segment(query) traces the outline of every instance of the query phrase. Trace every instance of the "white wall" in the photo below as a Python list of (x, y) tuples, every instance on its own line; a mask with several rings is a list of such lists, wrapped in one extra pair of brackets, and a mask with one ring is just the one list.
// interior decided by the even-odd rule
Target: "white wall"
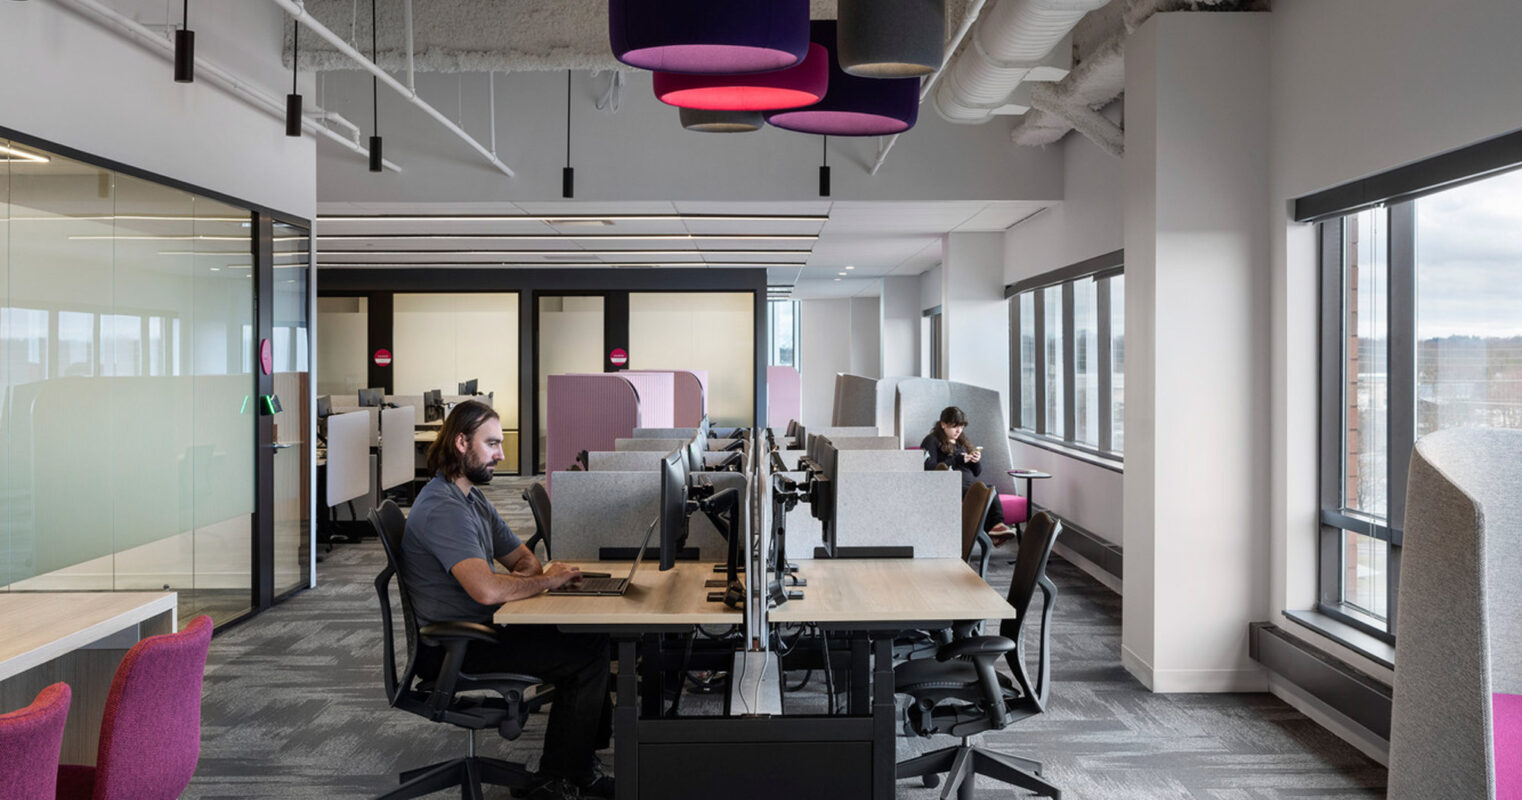
[(394, 296), (393, 365), (395, 394), (417, 395), (436, 388), (446, 395), (454, 395), (460, 382), (476, 378), (479, 392), (492, 394), (492, 403), (506, 429), (519, 428), (519, 296), (515, 293), (406, 294), (400, 293)]
[(800, 332), (801, 422), (807, 427), (827, 426), (831, 424), (834, 395), (835, 374), (851, 371), (852, 299), (835, 299), (830, 300), (804, 300), (800, 302)]
[(1269, 153), (1274, 168), (1268, 212), (1270, 223), (1271, 430), (1271, 601), (1273, 616), (1290, 635), (1306, 638), (1375, 676), (1390, 680), (1392, 672), (1297, 625), (1286, 624), (1278, 610), (1314, 607), (1318, 497), (1317, 386), (1317, 256), (1313, 226), (1289, 222), (1287, 204), (1293, 198), (1522, 128), (1522, 83), (1512, 78), (1522, 72), (1522, 50), (1516, 46), (1515, 32), (1522, 29), (1522, 4), (1501, 0), (1437, 4), (1415, 0), (1341, 0), (1333, 4), (1307, 0), (1277, 0), (1270, 21), (1273, 43)]
[(332, 395), (335, 406), (351, 406), (357, 403), (356, 390), (367, 387), (369, 358), (368, 341), (368, 298), (339, 297), (335, 298), (319, 298), (317, 305), (317, 328), (322, 332), (317, 337), (317, 391), (319, 395)]
[[(1065, 137), (1055, 148), (1061, 152), (1064, 168), (1063, 201), (1009, 229), (1004, 238), (1004, 283), (1011, 283), (1123, 248), (1123, 162), (1077, 134)], [(1011, 439), (1011, 450), (1014, 463), (1047, 471), (1054, 476), (1035, 489), (1038, 504), (1056, 511), (1061, 517), (1110, 542), (1124, 545), (1123, 473)], [(1120, 118), (1120, 102), (1105, 110), (1113, 118)]]
[(866, 377), (881, 377), (881, 363), (882, 359), (881, 342), (882, 317), (880, 300), (876, 297), (858, 297), (850, 299), (851, 327), (850, 348), (851, 354), (850, 373)]
[[(0, 27), (0, 74), (13, 77), (0, 82), (0, 124), (29, 135), (309, 219), (315, 214), (315, 143), (311, 136), (285, 138), (283, 117), (256, 109), (204, 80), (189, 84), (174, 83), (171, 60), (52, 3), (8, 3)], [(289, 72), (278, 63), (286, 17), (272, 4), (211, 0), (196, 3), (193, 17), (199, 53), (280, 99), (289, 91)], [(118, 0), (106, 4), (135, 16), (145, 24), (162, 24), (169, 7), (153, 0)]]
[(918, 304), (919, 279), (916, 275), (883, 278), (881, 302), (881, 376), (910, 376), (919, 374), (919, 330), (921, 311)]
[(1268, 235), (1264, 201), (1268, 184), (1268, 17), (1264, 14), (1159, 14), (1140, 28), (1127, 46), (1128, 157), (1125, 166), (1127, 285), (1125, 564), (1121, 662), (1145, 684), (1157, 691), (1265, 691), (1267, 677), (1247, 655), (1248, 622), (1268, 616), (1266, 465), (1267, 317), (1262, 298), (1267, 289)]
[(947, 379), (999, 391), (1002, 407), (1007, 408), (1009, 359), (1008, 354), (1009, 336), (1007, 304), (1003, 297), (1004, 233), (951, 233), (945, 237), (943, 246), (942, 285), (943, 330), (942, 349)]

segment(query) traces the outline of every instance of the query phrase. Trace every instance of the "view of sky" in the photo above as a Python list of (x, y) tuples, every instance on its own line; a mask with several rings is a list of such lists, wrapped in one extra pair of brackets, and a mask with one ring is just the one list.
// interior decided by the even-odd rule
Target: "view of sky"
[(1522, 335), (1522, 169), (1423, 198), (1416, 202), (1416, 260), (1418, 267), (1418, 339), (1459, 335), (1487, 337)]

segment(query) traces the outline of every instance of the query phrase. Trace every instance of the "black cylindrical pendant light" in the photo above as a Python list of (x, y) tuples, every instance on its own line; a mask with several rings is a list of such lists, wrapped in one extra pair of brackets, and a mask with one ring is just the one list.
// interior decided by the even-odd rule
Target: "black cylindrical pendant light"
[[(372, 76), (372, 86), (373, 134), (369, 139), (369, 171), (377, 173), (383, 172), (382, 139), (379, 134), (378, 121), (378, 76)], [(376, 7), (375, 0), (371, 0), (372, 10), (372, 63), (376, 63), (378, 52), (377, 37), (378, 21), (376, 17)]]
[(824, 197), (829, 197), (831, 192), (831, 181), (830, 168), (827, 163), (827, 142), (828, 136), (822, 137), (822, 163), (819, 169), (819, 196)]
[(302, 130), (302, 115), (303, 99), (301, 95), (297, 93), (297, 82), (299, 51), (299, 29), (301, 24), (297, 21), (293, 21), (293, 39), (292, 58), (293, 64), (292, 91), (287, 97), (285, 133), (289, 137), (300, 137)]
[(182, 27), (175, 31), (174, 76), (176, 82), (187, 83), (194, 82), (194, 32), (188, 29), (188, 0), (184, 0), (182, 12)]
[(945, 0), (838, 0), (837, 54), (841, 69), (850, 75), (872, 78), (899, 78), (921, 76), (934, 72), (942, 64), (945, 30)]
[(562, 172), (562, 197), (569, 199), (574, 198), (574, 169), (570, 166), (571, 152), (571, 89), (572, 73), (568, 69), (567, 74), (566, 129), (566, 163)]

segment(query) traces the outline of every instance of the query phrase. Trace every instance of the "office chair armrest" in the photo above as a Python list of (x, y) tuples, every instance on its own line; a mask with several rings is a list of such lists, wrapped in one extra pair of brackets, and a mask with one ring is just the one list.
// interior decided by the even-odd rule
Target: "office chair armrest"
[(447, 621), (434, 623), (419, 628), (419, 634), (423, 637), (440, 640), (458, 639), (468, 641), (477, 641), (494, 644), (497, 640), (496, 631), (490, 626), (479, 623), (456, 621)]
[(1009, 639), (1001, 636), (976, 636), (969, 638), (957, 639), (939, 648), (936, 657), (938, 661), (945, 662), (954, 658), (975, 659), (979, 656), (996, 657), (1015, 649), (1015, 643)]

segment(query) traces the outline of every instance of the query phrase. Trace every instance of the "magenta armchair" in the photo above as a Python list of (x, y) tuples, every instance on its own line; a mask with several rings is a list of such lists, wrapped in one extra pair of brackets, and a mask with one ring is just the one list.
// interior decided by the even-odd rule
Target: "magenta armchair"
[(57, 768), (64, 728), (71, 697), (71, 689), (66, 683), (56, 683), (44, 688), (29, 706), (0, 716), (0, 795), (15, 800), (53, 800), (56, 790)]
[(65, 765), (59, 768), (57, 800), (169, 800), (180, 797), (194, 773), (199, 755), (202, 682), (213, 625), (210, 616), (199, 615), (181, 632), (150, 637), (132, 647), (117, 668), (106, 703), (95, 766)]

